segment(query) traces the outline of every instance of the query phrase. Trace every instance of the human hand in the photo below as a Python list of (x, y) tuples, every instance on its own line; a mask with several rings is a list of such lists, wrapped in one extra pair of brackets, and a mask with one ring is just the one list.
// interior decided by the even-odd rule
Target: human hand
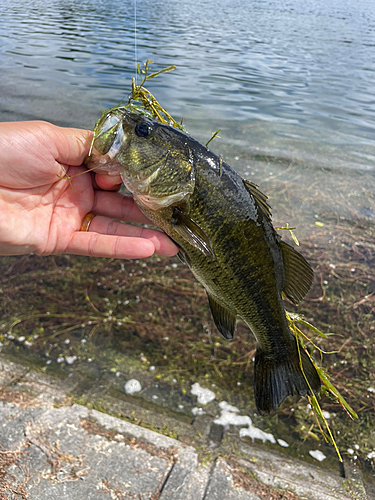
[[(124, 224), (118, 221), (149, 223), (131, 198), (115, 192), (121, 182), (120, 176), (99, 175), (88, 172), (81, 165), (90, 148), (92, 132), (78, 129), (58, 127), (46, 122), (22, 122), (0, 123), (0, 255), (11, 255), (31, 253), (42, 255), (66, 253), (103, 257), (130, 258), (141, 258), (157, 253), (161, 255), (175, 255), (178, 249), (168, 237), (160, 231)], [(79, 231), (85, 215), (90, 212), (98, 215), (90, 222), (89, 232)]]

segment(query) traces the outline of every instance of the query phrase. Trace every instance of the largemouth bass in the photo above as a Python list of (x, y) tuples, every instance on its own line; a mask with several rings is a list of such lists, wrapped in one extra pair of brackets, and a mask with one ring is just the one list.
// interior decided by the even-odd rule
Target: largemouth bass
[(237, 317), (241, 317), (255, 336), (257, 343), (254, 367), (254, 387), (256, 407), (260, 414), (273, 413), (287, 396), (310, 394), (320, 389), (320, 379), (309, 357), (302, 348), (298, 349), (297, 342), (288, 325), (282, 299), (282, 291), (295, 305), (303, 298), (312, 284), (313, 271), (302, 255), (280, 239), (273, 227), (267, 197), (252, 183), (243, 179), (217, 155), (186, 133), (123, 108), (116, 108), (104, 115), (98, 125), (99, 132), (93, 145), (102, 156), (101, 165), (109, 164), (118, 169), (125, 185), (144, 214), (156, 225), (168, 234), (180, 249), (179, 256), (190, 268), (194, 275), (206, 290), (210, 307), (216, 327), (226, 339), (231, 340), (235, 334)]

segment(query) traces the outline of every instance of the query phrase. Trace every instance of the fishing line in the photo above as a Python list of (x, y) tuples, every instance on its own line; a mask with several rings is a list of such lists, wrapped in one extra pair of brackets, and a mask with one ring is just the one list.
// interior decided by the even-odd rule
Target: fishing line
[(137, 78), (138, 70), (137, 72), (138, 67), (137, 54), (137, 0), (134, 0), (134, 47), (135, 67), (135, 82), (137, 85)]

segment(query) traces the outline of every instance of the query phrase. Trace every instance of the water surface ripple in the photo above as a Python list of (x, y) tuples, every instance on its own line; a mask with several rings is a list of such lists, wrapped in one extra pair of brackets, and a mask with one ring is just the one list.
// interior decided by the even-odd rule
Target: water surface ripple
[[(345, 198), (352, 187), (359, 192), (354, 205), (355, 213), (370, 214), (375, 211), (373, 195), (375, 147), (375, 4), (369, 0), (299, 1), (256, 0), (251, 2), (221, 0), (197, 1), (146, 0), (137, 3), (137, 58), (142, 63), (148, 58), (155, 60), (159, 66), (177, 64), (176, 72), (153, 81), (152, 90), (176, 118), (183, 116), (190, 132), (206, 141), (209, 130), (222, 129), (221, 140), (214, 146), (232, 162), (236, 155), (241, 159), (235, 166), (242, 174), (251, 169), (248, 159), (263, 161), (262, 168), (254, 172), (254, 179), (261, 184), (269, 173), (264, 169), (265, 162), (277, 158), (298, 165), (306, 186), (317, 181), (330, 198), (338, 190)], [(4, 0), (0, 6), (0, 90), (0, 120), (47, 119), (59, 124), (91, 127), (100, 114), (100, 107), (112, 106), (127, 96), (131, 78), (135, 72), (134, 0), (104, 0), (95, 2), (68, 0), (27, 0), (21, 4), (12, 0)], [(336, 211), (349, 215), (350, 209), (337, 207)], [(271, 166), (271, 174), (280, 173), (278, 166)], [(371, 190), (364, 195), (363, 186)]]

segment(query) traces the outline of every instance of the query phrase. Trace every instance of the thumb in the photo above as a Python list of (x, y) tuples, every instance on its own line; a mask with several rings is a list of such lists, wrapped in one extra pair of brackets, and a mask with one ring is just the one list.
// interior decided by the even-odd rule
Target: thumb
[(88, 154), (90, 149), (93, 133), (92, 131), (81, 129), (60, 127), (52, 125), (50, 129), (51, 139), (56, 148), (55, 153), (55, 159), (58, 163), (68, 165), (77, 166), (82, 164), (84, 159)]

